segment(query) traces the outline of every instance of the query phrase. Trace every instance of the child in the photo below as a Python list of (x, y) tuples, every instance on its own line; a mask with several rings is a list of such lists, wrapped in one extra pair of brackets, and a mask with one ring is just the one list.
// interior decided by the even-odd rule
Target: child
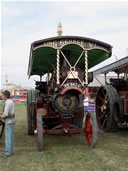
[(85, 97), (83, 102), (84, 108), (84, 114), (86, 117), (86, 115), (88, 111), (89, 99), (87, 94), (85, 94)]

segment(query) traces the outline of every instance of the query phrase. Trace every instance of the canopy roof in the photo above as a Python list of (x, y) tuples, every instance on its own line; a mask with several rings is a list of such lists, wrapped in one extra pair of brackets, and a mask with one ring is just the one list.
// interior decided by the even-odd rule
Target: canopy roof
[(103, 74), (107, 74), (108, 72), (112, 72), (112, 71), (118, 74), (123, 73), (127, 73), (128, 75), (128, 56), (126, 57), (125, 57), (111, 64), (107, 65), (106, 66), (94, 71), (93, 74), (96, 75)]
[[(111, 56), (112, 50), (112, 46), (103, 42), (96, 40), (88, 38), (76, 36), (63, 36), (59, 37), (55, 37), (41, 40), (33, 42), (31, 45), (29, 63), (28, 69), (28, 73), (29, 77), (33, 75), (37, 75), (41, 76), (48, 72), (52, 72), (54, 71), (56, 67), (56, 63), (57, 49), (59, 49), (63, 51), (64, 52), (68, 52), (68, 56), (71, 58), (67, 60), (69, 60), (72, 66), (73, 66), (82, 52), (84, 50), (88, 50), (88, 67), (89, 69), (94, 66), (105, 60), (109, 57)], [(81, 68), (84, 71), (85, 64), (84, 59), (84, 52), (77, 66)], [(60, 58), (64, 58), (61, 56), (60, 54)]]

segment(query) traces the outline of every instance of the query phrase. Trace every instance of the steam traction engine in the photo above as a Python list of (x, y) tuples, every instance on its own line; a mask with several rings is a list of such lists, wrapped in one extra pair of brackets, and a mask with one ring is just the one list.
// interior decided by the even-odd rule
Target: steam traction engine
[[(37, 137), (37, 146), (39, 151), (43, 150), (43, 138), (45, 134), (59, 134), (68, 135), (72, 133), (85, 133), (86, 141), (89, 146), (94, 147), (96, 146), (97, 138), (97, 124), (95, 116), (92, 112), (87, 114), (85, 122), (83, 122), (84, 116), (83, 100), (85, 92), (88, 87), (88, 83), (93, 80), (93, 74), (88, 72), (88, 68), (92, 67), (106, 59), (111, 55), (111, 51), (112, 47), (105, 43), (95, 40), (87, 38), (75, 36), (61, 36), (59, 37), (55, 37), (34, 42), (31, 46), (29, 63), (28, 72), (28, 76), (36, 75), (40, 75), (40, 81), (36, 81), (36, 85), (35, 90), (31, 90), (28, 92), (27, 111), (28, 135), (32, 135), (35, 133)], [(42, 79), (42, 76), (47, 78), (46, 80)]]
[(109, 83), (108, 84), (106, 80), (106, 85), (99, 88), (96, 99), (96, 116), (99, 128), (104, 131), (111, 131), (115, 130), (118, 126), (123, 125), (127, 125), (128, 123), (128, 56), (124, 58), (122, 58), (122, 59), (95, 71), (94, 70), (94, 75), (103, 74), (105, 74), (105, 78), (106, 76), (106, 74), (110, 72), (112, 71), (118, 74), (116, 79), (111, 78)]

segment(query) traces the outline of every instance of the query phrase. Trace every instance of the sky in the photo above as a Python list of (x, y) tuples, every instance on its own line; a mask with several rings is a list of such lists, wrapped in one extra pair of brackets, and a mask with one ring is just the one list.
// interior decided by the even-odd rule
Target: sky
[(8, 80), (10, 83), (19, 84), (19, 83), (26, 86), (34, 87), (34, 80), (39, 80), (39, 76), (32, 76), (29, 80), (27, 74), (29, 56), (31, 43), (38, 40), (50, 37), (57, 36), (57, 26), (60, 21), (63, 28), (63, 35), (74, 35), (87, 37), (103, 41), (112, 45), (113, 47), (113, 56), (98, 67), (108, 64), (115, 61), (117, 56), (117, 60), (128, 55), (128, 1), (117, 2), (113, 1), (103, 1), (105, 2), (98, 1), (90, 2), (84, 1), (69, 1), (71, 2), (64, 1), (58, 2), (60, 1), (1, 1), (1, 48), (0, 83), (1, 81), (0, 89), (5, 82), (5, 75), (8, 74)]

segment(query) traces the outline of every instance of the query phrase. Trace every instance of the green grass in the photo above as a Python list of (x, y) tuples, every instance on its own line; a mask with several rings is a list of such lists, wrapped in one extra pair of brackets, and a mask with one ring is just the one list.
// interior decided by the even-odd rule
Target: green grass
[[(45, 149), (43, 152), (38, 152), (36, 146), (36, 136), (27, 136), (26, 119), (26, 108), (24, 104), (16, 104), (16, 114), (15, 137), (15, 153), (12, 157), (3, 159), (0, 160), (0, 171), (41, 171), (128, 171), (128, 128), (121, 128), (118, 132), (110, 133), (99, 133), (98, 143), (95, 149), (89, 148), (85, 143), (84, 134), (73, 135), (66, 137), (58, 135), (46, 135), (44, 139)], [(0, 152), (4, 150), (4, 135), (1, 141), (0, 139)]]

